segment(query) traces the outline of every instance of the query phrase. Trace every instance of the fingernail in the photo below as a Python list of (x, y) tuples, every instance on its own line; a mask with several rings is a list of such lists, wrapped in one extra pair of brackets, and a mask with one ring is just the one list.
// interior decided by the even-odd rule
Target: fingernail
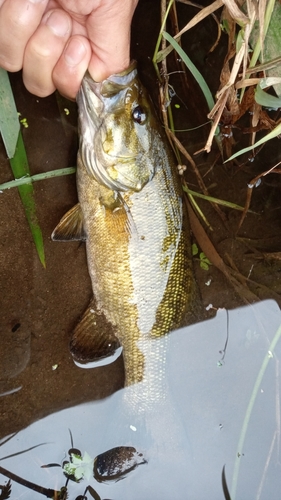
[(63, 13), (57, 10), (56, 12), (56, 10), (51, 12), (51, 13), (47, 18), (45, 22), (47, 26), (51, 29), (56, 36), (63, 37), (67, 35), (70, 31), (71, 28), (69, 18)]
[(70, 66), (75, 66), (79, 64), (83, 59), (86, 53), (86, 49), (84, 45), (81, 41), (81, 40), (75, 38), (71, 38), (68, 43), (65, 49), (64, 54), (65, 59), (67, 64)]

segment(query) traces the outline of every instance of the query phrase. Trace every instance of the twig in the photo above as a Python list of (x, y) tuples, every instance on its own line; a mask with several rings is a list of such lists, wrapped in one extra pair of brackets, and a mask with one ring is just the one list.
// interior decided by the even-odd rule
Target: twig
[(55, 500), (59, 500), (63, 498), (61, 495), (62, 491), (63, 490), (57, 491), (53, 489), (48, 489), (46, 488), (29, 481), (7, 470), (1, 466), (0, 467), (0, 473), (12, 480), (22, 485), (47, 497)]

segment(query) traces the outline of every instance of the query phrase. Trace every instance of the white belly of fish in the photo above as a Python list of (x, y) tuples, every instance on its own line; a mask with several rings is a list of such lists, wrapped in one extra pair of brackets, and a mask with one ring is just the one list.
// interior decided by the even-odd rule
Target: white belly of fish
[[(156, 312), (163, 298), (174, 259), (180, 239), (182, 220), (182, 201), (175, 192), (165, 193), (166, 200), (161, 190), (155, 188), (160, 174), (156, 173), (154, 179), (145, 186), (142, 191), (131, 196), (128, 204), (133, 226), (133, 234), (128, 247), (128, 251), (130, 258), (130, 266), (134, 292), (131, 303), (136, 304), (138, 311), (138, 327), (141, 334), (148, 335), (156, 321)], [(172, 237), (169, 233), (166, 214), (167, 210), (172, 213), (177, 230), (174, 229)], [(171, 203), (170, 196), (178, 198), (177, 213), (175, 213), (175, 202)]]

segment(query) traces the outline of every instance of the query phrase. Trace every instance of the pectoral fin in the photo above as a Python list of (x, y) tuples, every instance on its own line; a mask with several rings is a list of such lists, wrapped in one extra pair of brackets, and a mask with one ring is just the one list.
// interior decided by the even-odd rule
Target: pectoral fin
[(51, 238), (54, 241), (86, 241), (86, 234), (83, 227), (83, 217), (81, 208), (79, 202), (70, 210), (64, 215), (52, 233)]
[[(75, 329), (70, 344), (70, 351), (76, 363), (84, 365), (104, 359), (115, 355), (119, 351), (118, 355), (121, 355), (121, 347), (117, 337), (115, 335), (114, 329), (112, 325), (108, 323), (103, 313), (96, 311), (92, 302), (85, 312), (80, 322)], [(115, 361), (113, 359), (108, 362)]]

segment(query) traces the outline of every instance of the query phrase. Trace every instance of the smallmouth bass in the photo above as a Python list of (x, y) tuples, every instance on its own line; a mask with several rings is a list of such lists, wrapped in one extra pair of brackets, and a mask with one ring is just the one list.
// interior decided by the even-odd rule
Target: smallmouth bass
[(139, 382), (144, 378), (146, 348), (149, 341), (165, 334), (183, 325), (196, 314), (198, 302), (197, 288), (193, 273), (188, 218), (174, 159), (146, 91), (138, 78), (136, 65), (134, 61), (128, 70), (97, 83), (86, 73), (77, 97), (79, 116), (79, 146), (77, 172), (77, 186), (79, 203), (64, 216), (52, 234), (52, 240), (85, 240), (89, 273), (91, 278), (94, 298), (74, 332), (70, 344), (70, 349), (75, 361), (85, 363), (112, 355), (122, 345), (127, 386)]

